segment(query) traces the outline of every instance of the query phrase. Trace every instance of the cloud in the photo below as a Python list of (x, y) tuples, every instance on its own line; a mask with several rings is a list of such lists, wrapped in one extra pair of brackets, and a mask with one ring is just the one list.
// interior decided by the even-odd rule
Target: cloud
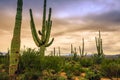
[(98, 15), (94, 14), (93, 14), (86, 16), (86, 18), (84, 19), (91, 21), (89, 20), (93, 21), (96, 21), (102, 23), (106, 24), (104, 23), (109, 24), (119, 25), (120, 23), (120, 11), (108, 11), (110, 12), (106, 12)]
[(106, 12), (98, 15), (99, 14), (91, 14), (86, 16), (82, 18), (84, 22), (86, 22), (87, 25), (85, 25), (87, 26), (82, 28), (86, 29), (84, 28), (89, 29), (91, 30), (92, 28), (92, 30), (101, 29), (105, 31), (119, 31), (120, 29), (120, 11), (108, 11), (110, 12)]
[[(108, 52), (110, 53), (119, 52), (119, 44), (120, 38), (118, 34), (119, 34), (120, 29), (119, 24), (120, 26), (120, 9), (119, 11), (120, 5), (119, 6), (120, 0), (115, 0), (117, 1), (111, 0), (64, 0), (51, 0), (49, 1), (48, 2), (48, 8), (50, 5), (53, 9), (53, 13), (52, 16), (53, 24), (51, 34), (53, 35), (50, 37), (54, 37), (55, 39), (54, 43), (50, 47), (48, 50), (50, 49), (51, 50), (54, 48), (52, 47), (56, 47), (60, 46), (63, 53), (67, 53), (70, 52), (70, 46), (71, 42), (75, 47), (79, 47), (77, 46), (81, 45), (81, 38), (85, 38), (85, 51), (89, 53), (96, 52), (95, 41), (95, 36), (98, 36), (98, 30), (101, 30), (101, 34), (103, 39), (103, 46), (106, 54)], [(24, 45), (28, 47), (36, 47), (32, 38), (31, 30), (30, 29), (30, 25), (29, 8), (32, 8), (33, 10), (34, 18), (37, 30), (41, 30), (41, 24), (42, 12), (43, 0), (38, 0), (34, 1), (30, 0), (28, 3), (28, 0), (24, 0), (24, 3), (23, 8), (24, 6), (23, 14), (23, 18), (21, 30), (22, 30), (21, 35), (21, 45), (24, 46)], [(5, 6), (2, 5), (2, 8), (0, 5), (0, 35), (1, 45), (0, 49), (7, 48), (10, 44), (11, 39), (15, 22), (16, 7), (16, 1), (14, 2), (6, 0), (7, 1), (3, 0), (2, 1), (1, 5), (3, 2), (4, 1)], [(8, 40), (8, 42), (4, 42), (6, 41), (7, 38)], [(9, 3), (9, 5), (6, 4)]]

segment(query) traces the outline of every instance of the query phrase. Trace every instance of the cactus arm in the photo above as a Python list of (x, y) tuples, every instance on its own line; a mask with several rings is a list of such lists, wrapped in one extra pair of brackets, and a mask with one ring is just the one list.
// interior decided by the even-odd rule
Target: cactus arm
[(103, 54), (103, 49), (102, 42), (102, 38), (101, 41), (101, 47), (100, 45), (101, 49), (101, 54)]
[(61, 51), (60, 47), (58, 47), (59, 53), (59, 57), (61, 55)]
[(38, 31), (39, 35), (41, 35), (42, 37), (42, 32), (40, 30)]
[(77, 50), (75, 46), (74, 49), (74, 54), (77, 54)]
[(32, 10), (30, 8), (30, 14), (31, 22), (30, 20), (31, 26), (31, 30), (33, 38), (33, 39), (35, 43), (38, 47), (43, 44), (42, 43), (42, 42), (39, 38), (36, 31), (34, 21), (32, 13)]
[(41, 36), (42, 41), (44, 42), (45, 41), (45, 37), (46, 33), (45, 35), (46, 29), (45, 30), (46, 26), (46, 0), (44, 0), (44, 4), (43, 17), (42, 28), (42, 32), (43, 36)]
[(54, 48), (54, 57), (56, 53), (56, 51), (55, 46)]
[(52, 22), (51, 20), (48, 24), (50, 25), (46, 27), (48, 27), (46, 33), (46, 37), (45, 42), (48, 43), (50, 38), (51, 29), (52, 23)]
[(96, 37), (95, 38), (96, 44), (97, 52), (99, 52), (99, 50), (98, 41)]
[(54, 39), (53, 37), (52, 39), (49, 43), (45, 44), (45, 47), (48, 47), (53, 43)]
[(71, 43), (71, 54), (73, 54), (73, 45)]
[(82, 55), (81, 52), (81, 47), (79, 45), (79, 49), (80, 57)]
[(81, 40), (83, 40), (82, 49), (82, 57), (84, 54), (84, 38)]
[(51, 18), (52, 9), (50, 8), (49, 7), (49, 12), (48, 19), (46, 27), (47, 27), (46, 30), (46, 40), (45, 38), (46, 43), (48, 43), (50, 36), (52, 23)]

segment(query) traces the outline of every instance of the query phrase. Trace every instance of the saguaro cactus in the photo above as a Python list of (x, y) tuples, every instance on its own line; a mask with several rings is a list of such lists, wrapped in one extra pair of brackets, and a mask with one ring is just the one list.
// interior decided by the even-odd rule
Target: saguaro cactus
[(20, 38), (21, 30), (22, 16), (22, 9), (23, 1), (22, 0), (18, 0), (17, 5), (17, 9), (16, 18), (15, 25), (14, 29), (13, 36), (11, 44), (10, 54), (9, 57), (10, 55), (9, 69), (9, 75), (11, 76), (15, 76), (17, 72), (18, 65), (20, 52)]
[(99, 56), (102, 55), (103, 55), (103, 51), (102, 42), (100, 31), (99, 32), (99, 37), (97, 37), (99, 38), (95, 37), (96, 44), (97, 52)]
[(61, 50), (59, 46), (58, 49), (58, 55), (61, 56)]
[(73, 54), (74, 53), (73, 46), (71, 43), (71, 54)]
[(56, 50), (54, 46), (54, 50), (53, 53), (55, 57), (56, 55)]
[(36, 30), (34, 21), (32, 13), (32, 9), (30, 9), (30, 13), (31, 23), (30, 21), (31, 25), (31, 30), (33, 38), (34, 41), (37, 46), (40, 47), (40, 52), (41, 56), (44, 56), (46, 47), (48, 47), (53, 43), (54, 39), (53, 37), (52, 40), (49, 42), (51, 30), (52, 24), (51, 18), (52, 10), (53, 9), (49, 8), (48, 20), (46, 20), (46, 0), (44, 0), (44, 4), (43, 15), (42, 27), (42, 31), (39, 30), (38, 32), (41, 37), (41, 39), (39, 38), (37, 33)]
[(82, 40), (82, 48), (79, 46), (80, 57), (83, 57), (87, 55), (88, 54), (84, 52), (84, 37)]

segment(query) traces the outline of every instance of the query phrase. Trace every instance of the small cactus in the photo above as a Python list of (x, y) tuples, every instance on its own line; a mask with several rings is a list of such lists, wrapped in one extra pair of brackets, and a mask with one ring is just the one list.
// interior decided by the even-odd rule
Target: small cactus
[(71, 54), (73, 54), (74, 53), (73, 46), (71, 43)]
[(99, 64), (103, 61), (104, 57), (103, 49), (102, 45), (102, 41), (100, 31), (99, 32), (99, 37), (97, 38), (96, 36), (95, 38), (97, 51), (97, 54), (94, 54), (93, 59), (94, 57), (94, 62), (98, 64)]
[(79, 45), (79, 49), (80, 57), (83, 57), (87, 55), (88, 54), (84, 52), (84, 37), (82, 40), (82, 49)]
[(99, 38), (95, 37), (96, 44), (97, 52), (99, 56), (102, 55), (103, 55), (103, 51), (102, 42), (100, 31), (99, 32), (99, 37), (97, 37)]
[(56, 50), (54, 46), (54, 50), (53, 53), (55, 57), (56, 55)]
[(61, 50), (59, 46), (58, 48), (58, 53), (60, 57), (61, 55)]

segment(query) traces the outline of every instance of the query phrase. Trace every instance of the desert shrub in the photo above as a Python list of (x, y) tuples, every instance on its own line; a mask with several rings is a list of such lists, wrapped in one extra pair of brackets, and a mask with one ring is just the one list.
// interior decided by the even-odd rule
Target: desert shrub
[(21, 75), (21, 79), (19, 80), (38, 80), (41, 75), (41, 73), (40, 72), (36, 72), (32, 71), (33, 72), (25, 72), (25, 73)]
[(89, 80), (100, 80), (101, 79), (101, 75), (98, 71), (90, 70), (87, 72), (86, 73), (86, 78)]
[(57, 80), (68, 80), (66, 78), (59, 76)]
[(5, 54), (7, 55), (0, 55), (0, 64), (5, 66), (2, 66), (2, 69), (6, 69), (4, 70), (8, 71), (9, 63), (9, 54)]
[(93, 65), (93, 62), (91, 58), (81, 58), (80, 60), (80, 64), (84, 67), (88, 67)]
[(95, 54), (92, 56), (94, 64), (101, 64), (104, 59), (104, 55), (101, 55)]
[(101, 67), (101, 71), (103, 74), (105, 76), (110, 78), (115, 77), (120, 77), (120, 64), (117, 62), (110, 61), (109, 63), (108, 61), (103, 63), (102, 63)]
[(9, 80), (9, 75), (5, 72), (0, 72), (0, 80)]
[(48, 77), (43, 77), (42, 80), (68, 80), (66, 78), (58, 76), (46, 76)]
[(52, 73), (55, 71), (53, 70), (45, 70), (41, 72), (43, 73), (42, 74), (41, 79), (44, 80), (65, 80), (67, 79), (57, 74)]
[(23, 51), (23, 53), (20, 58), (19, 67), (20, 73), (24, 73), (26, 71), (35, 71), (33, 70), (37, 71), (41, 71), (42, 72), (44, 70), (53, 70), (57, 73), (58, 72), (62, 69), (63, 66), (65, 61), (64, 62), (64, 58), (60, 57), (52, 56), (46, 56), (42, 57), (39, 55), (39, 51), (35, 51), (34, 49), (27, 49)]
[(42, 60), (40, 64), (41, 64), (42, 70), (47, 70), (45, 69), (50, 70), (55, 70), (56, 73), (60, 71), (61, 71), (62, 67), (63, 69), (64, 63), (64, 59), (60, 57), (52, 56), (46, 56), (46, 58), (45, 56), (43, 60)]
[(64, 67), (64, 71), (68, 74), (66, 75), (73, 75), (71, 74), (78, 76), (76, 75), (80, 75), (81, 71), (81, 69), (82, 69), (80, 64), (78, 62), (72, 61), (70, 62), (66, 62)]
[(39, 62), (40, 64), (40, 58), (38, 54), (39, 54), (39, 52), (34, 50), (35, 49), (31, 49), (29, 48), (25, 50), (24, 49), (23, 53), (20, 58), (19, 66), (19, 70), (28, 70), (29, 71), (33, 69), (38, 70), (39, 70), (40, 66)]

